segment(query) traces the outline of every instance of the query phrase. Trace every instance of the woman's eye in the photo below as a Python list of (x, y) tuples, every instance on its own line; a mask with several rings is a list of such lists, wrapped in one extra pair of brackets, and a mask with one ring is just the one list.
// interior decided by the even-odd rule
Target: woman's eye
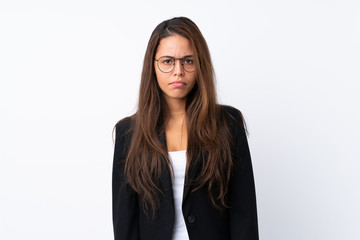
[(162, 61), (164, 64), (173, 64), (173, 60), (171, 59), (166, 59)]
[(184, 64), (188, 65), (192, 65), (193, 64), (193, 60), (191, 59), (184, 59)]

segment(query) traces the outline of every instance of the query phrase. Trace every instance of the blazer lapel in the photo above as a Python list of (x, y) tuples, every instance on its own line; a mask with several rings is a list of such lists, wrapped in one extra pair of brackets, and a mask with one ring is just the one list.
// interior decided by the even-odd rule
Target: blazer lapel
[[(173, 192), (172, 187), (171, 174), (170, 170), (166, 165), (162, 171), (160, 178), (160, 182), (163, 187), (163, 189), (165, 194), (164, 198), (165, 196), (173, 205)], [(164, 145), (165, 149), (167, 149), (165, 134), (166, 133), (162, 132), (160, 134), (160, 140), (163, 145)]]
[[(193, 187), (192, 181), (195, 179), (198, 174), (198, 173), (200, 166), (200, 159), (193, 159), (190, 161), (194, 164), (189, 168), (188, 174), (185, 178), (184, 188), (183, 197), (183, 202), (185, 202), (186, 198), (188, 195), (190, 191)], [(189, 162), (188, 160), (187, 162)]]

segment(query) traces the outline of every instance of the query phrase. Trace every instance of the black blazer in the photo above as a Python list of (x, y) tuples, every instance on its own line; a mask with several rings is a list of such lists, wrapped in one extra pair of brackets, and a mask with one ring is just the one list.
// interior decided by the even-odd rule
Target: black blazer
[[(190, 240), (259, 240), (254, 180), (249, 148), (241, 114), (237, 109), (227, 106), (222, 106), (226, 116), (226, 121), (230, 129), (234, 142), (233, 153), (235, 165), (229, 188), (228, 197), (231, 207), (221, 212), (214, 208), (209, 200), (206, 187), (191, 193), (191, 186), (185, 182), (184, 188), (182, 210)], [(113, 197), (113, 223), (115, 240), (172, 240), (174, 218), (175, 214), (170, 169), (164, 169), (160, 179), (160, 187), (164, 194), (160, 195), (160, 207), (155, 219), (144, 213), (137, 195), (128, 185), (124, 184), (124, 162), (130, 142), (131, 136), (129, 129), (132, 121), (129, 117), (116, 124), (116, 136), (113, 167), (112, 189)], [(200, 162), (189, 170), (189, 181), (195, 177), (201, 167)], [(166, 148), (165, 134), (161, 133), (160, 138)]]

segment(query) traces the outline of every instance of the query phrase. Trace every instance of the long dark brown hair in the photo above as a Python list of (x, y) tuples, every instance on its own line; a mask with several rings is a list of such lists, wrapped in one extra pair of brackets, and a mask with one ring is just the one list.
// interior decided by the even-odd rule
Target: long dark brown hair
[(188, 39), (193, 50), (196, 67), (196, 84), (187, 97), (186, 110), (186, 117), (188, 137), (186, 177), (190, 169), (199, 161), (202, 167), (195, 179), (190, 183), (194, 185), (193, 191), (206, 187), (208, 191), (210, 200), (215, 208), (220, 209), (228, 207), (227, 198), (228, 185), (233, 165), (231, 150), (231, 142), (230, 133), (221, 106), (217, 104), (214, 73), (209, 51), (207, 44), (198, 27), (189, 19), (182, 16), (161, 22), (154, 30), (149, 40), (143, 63), (137, 112), (131, 117), (132, 123), (130, 131), (132, 132), (131, 142), (125, 162), (124, 174), (126, 181), (138, 194), (146, 211), (150, 206), (155, 213), (158, 208), (160, 190), (159, 185), (159, 178), (164, 168), (172, 168), (166, 147), (161, 141), (160, 137), (164, 132), (169, 114), (169, 110), (164, 99), (156, 78), (154, 66), (154, 59), (159, 43), (163, 39), (177, 34)]

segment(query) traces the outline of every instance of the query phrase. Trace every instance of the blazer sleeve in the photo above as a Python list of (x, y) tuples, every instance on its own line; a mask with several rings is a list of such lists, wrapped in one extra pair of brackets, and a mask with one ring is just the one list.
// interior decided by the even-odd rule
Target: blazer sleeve
[(137, 194), (133, 191), (131, 187), (125, 184), (124, 173), (124, 169), (125, 159), (129, 143), (129, 139), (125, 134), (129, 125), (121, 122), (116, 127), (116, 136), (114, 153), (112, 179), (112, 193), (113, 225), (115, 240), (139, 240), (139, 214)]
[(235, 122), (233, 126), (233, 129), (235, 133), (234, 150), (234, 161), (235, 167), (229, 188), (229, 193), (230, 207), (229, 211), (230, 229), (231, 240), (259, 240), (257, 214), (255, 186), (252, 166), (249, 148), (246, 133), (244, 127), (243, 119), (240, 111), (237, 111), (234, 116)]

